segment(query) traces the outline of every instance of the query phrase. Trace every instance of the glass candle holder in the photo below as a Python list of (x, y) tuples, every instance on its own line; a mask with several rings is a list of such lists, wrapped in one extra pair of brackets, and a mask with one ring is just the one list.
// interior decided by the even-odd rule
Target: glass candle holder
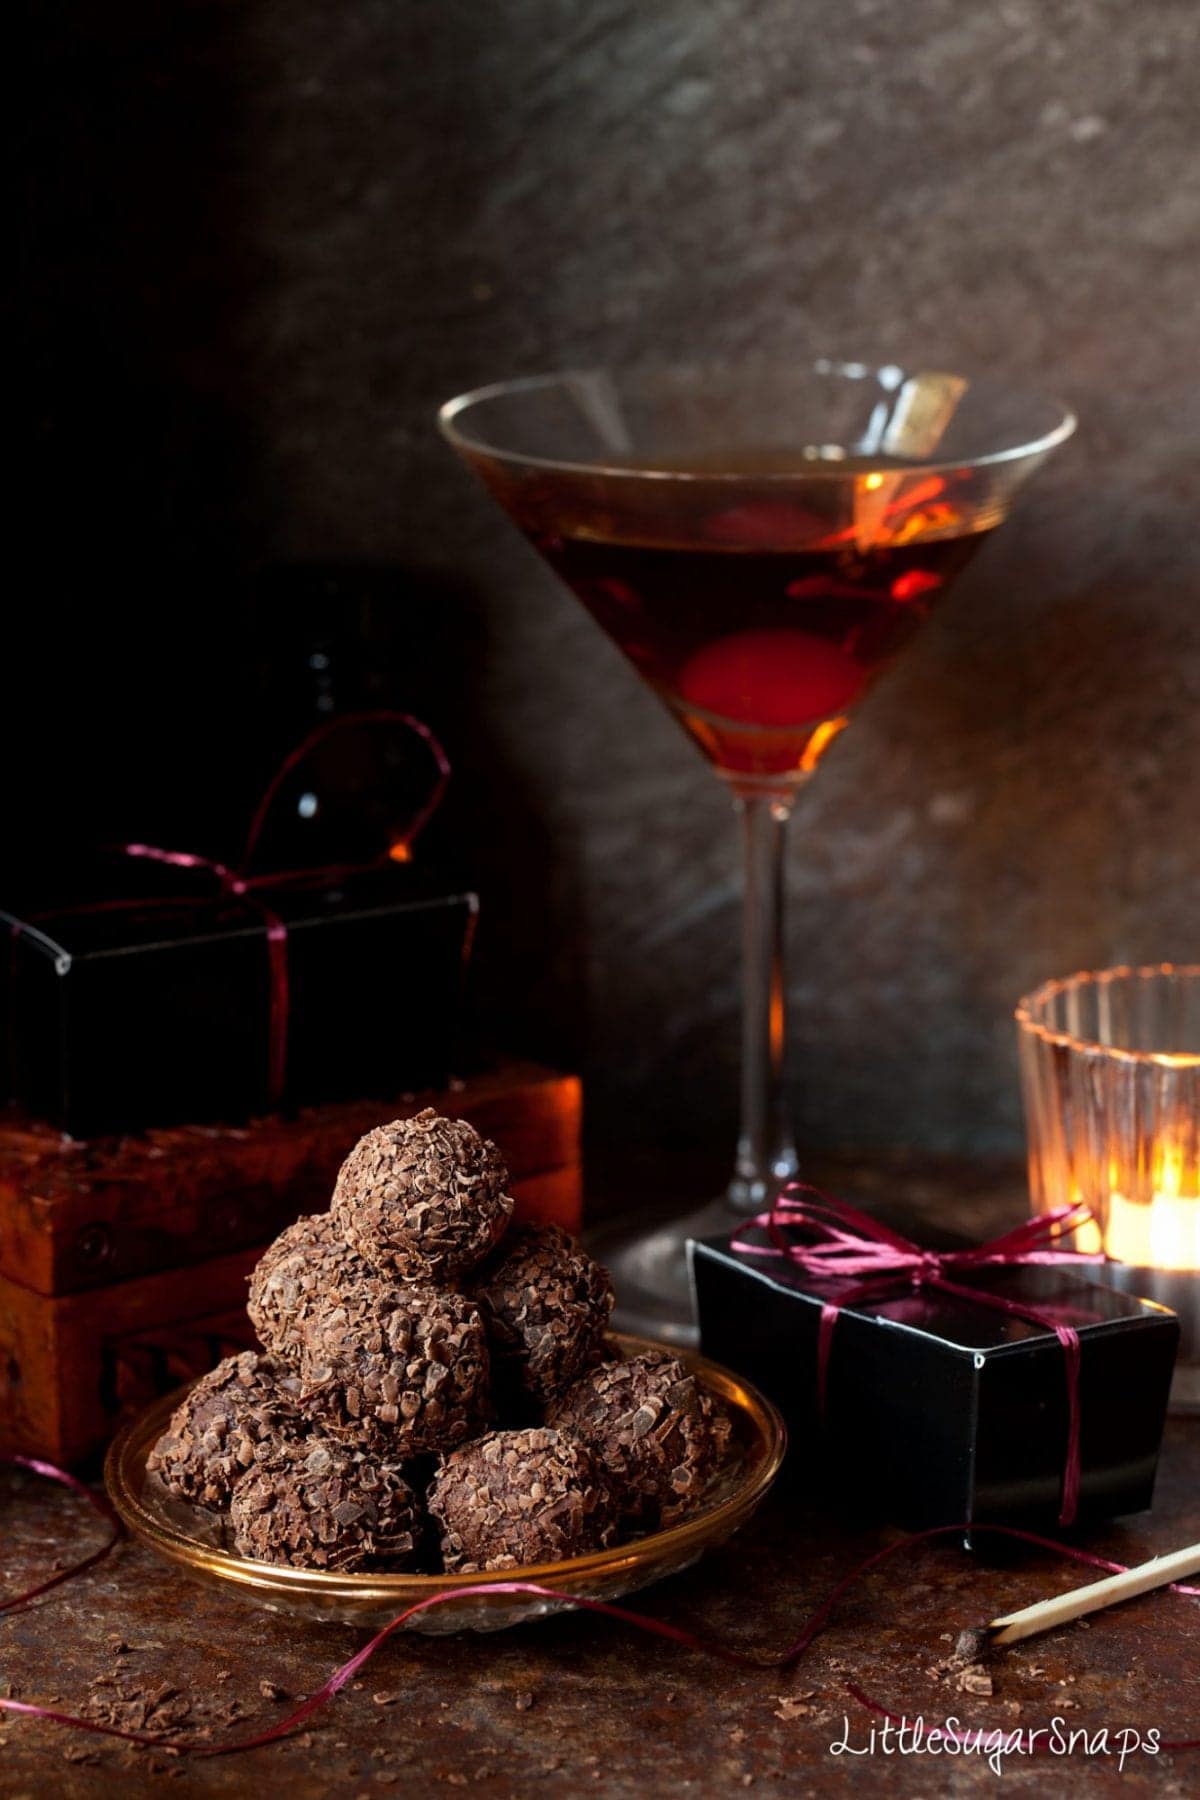
[(1174, 1410), (1200, 1411), (1200, 966), (1162, 965), (1082, 973), (1046, 984), (1021, 1001), (1016, 1010), (1032, 1201), (1039, 1212), (1082, 1200), (1091, 1209), (1097, 1224), (1077, 1233), (1077, 1248), (1105, 1252), (1104, 1277), (1114, 1285), (1169, 1306), (1179, 1314), (1183, 1334), (1172, 1399)]

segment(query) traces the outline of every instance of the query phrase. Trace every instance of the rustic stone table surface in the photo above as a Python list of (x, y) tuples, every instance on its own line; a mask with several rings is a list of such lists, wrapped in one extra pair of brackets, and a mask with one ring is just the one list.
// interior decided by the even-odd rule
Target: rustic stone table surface
[[(1169, 1740), (1200, 1737), (1200, 1602), (1150, 1595), (1083, 1628), (1069, 1627), (1013, 1651), (997, 1668), (991, 1698), (961, 1693), (937, 1667), (958, 1628), (1086, 1579), (1076, 1567), (1034, 1550), (983, 1558), (946, 1546), (922, 1548), (846, 1597), (829, 1628), (791, 1673), (745, 1671), (673, 1647), (603, 1618), (567, 1615), (498, 1635), (432, 1639), (395, 1637), (301, 1735), (245, 1754), (208, 1760), (142, 1749), (20, 1717), (0, 1715), (0, 1793), (8, 1800), (53, 1796), (286, 1793), (295, 1800), (379, 1794), (437, 1795), (462, 1787), (489, 1796), (782, 1793), (822, 1795), (870, 1779), (881, 1792), (924, 1797), (992, 1792), (995, 1779), (983, 1758), (831, 1754), (835, 1740), (866, 1748), (875, 1719), (846, 1690), (854, 1682), (897, 1712), (935, 1724), (950, 1716), (1008, 1733), (1062, 1718), (1064, 1731), (1109, 1732), (1111, 1753), (1005, 1761), (1005, 1789), (1062, 1794), (1196, 1793), (1200, 1753), (1133, 1754), (1119, 1774), (1116, 1735), (1125, 1726)], [(359, 1632), (282, 1619), (191, 1584), (128, 1542), (94, 1570), (0, 1622), (0, 1690), (75, 1712), (114, 1699), (127, 1719), (218, 1742), (265, 1728), (363, 1643)], [(748, 1649), (784, 1644), (835, 1580), (897, 1533), (813, 1506), (800, 1444), (788, 1476), (748, 1529), (700, 1566), (633, 1601), (643, 1611)], [(11, 1595), (98, 1542), (101, 1528), (76, 1498), (20, 1472), (0, 1472), (0, 1587)], [(1200, 1421), (1170, 1422), (1154, 1511), (1091, 1535), (1089, 1546), (1127, 1562), (1200, 1538)], [(1021, 1213), (1011, 1173), (898, 1165), (878, 1171), (876, 1192), (902, 1192), (919, 1214), (988, 1233)]]

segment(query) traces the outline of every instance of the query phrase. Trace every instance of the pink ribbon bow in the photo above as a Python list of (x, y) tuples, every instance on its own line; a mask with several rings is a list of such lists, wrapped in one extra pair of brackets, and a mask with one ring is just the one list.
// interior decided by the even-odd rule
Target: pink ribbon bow
[[(917, 1291), (930, 1288), (1053, 1331), (1063, 1348), (1068, 1406), (1068, 1427), (1059, 1523), (1070, 1526), (1077, 1516), (1081, 1480), (1079, 1383), (1080, 1342), (1077, 1330), (1037, 1308), (953, 1279), (954, 1274), (996, 1267), (1049, 1266), (1103, 1262), (1103, 1255), (1061, 1247), (1062, 1240), (1093, 1218), (1087, 1206), (1077, 1203), (1035, 1216), (986, 1244), (961, 1250), (933, 1252), (904, 1237), (881, 1221), (804, 1183), (792, 1182), (782, 1189), (770, 1210), (756, 1216), (732, 1234), (730, 1248), (745, 1256), (785, 1259), (814, 1279), (860, 1279), (836, 1302), (827, 1299), (822, 1305), (818, 1331), (817, 1393), (821, 1418), (825, 1415), (829, 1359), (835, 1326), (843, 1307), (889, 1298), (899, 1286)], [(766, 1231), (771, 1243), (765, 1245), (743, 1235), (751, 1226)]]
[[(267, 786), (253, 817), (238, 869), (201, 855), (136, 842), (116, 846), (120, 854), (177, 868), (206, 871), (215, 878), (223, 895), (253, 907), (265, 925), (268, 962), (268, 1098), (273, 1107), (282, 1100), (286, 1086), (290, 1003), (288, 932), (284, 920), (257, 890), (331, 884), (390, 862), (407, 860), (410, 847), (440, 806), (452, 769), (440, 741), (425, 723), (411, 714), (390, 709), (337, 716), (314, 729), (286, 757)], [(434, 764), (434, 780), (397, 841), (371, 862), (316, 867), (256, 875), (245, 873), (281, 784), (319, 742), (346, 725), (401, 724), (423, 741)], [(41, 921), (79, 914), (136, 910), (147, 903), (139, 899), (120, 899), (64, 908), (38, 915)], [(158, 898), (156, 906), (171, 905), (170, 899)], [(23, 928), (13, 925), (14, 938)]]
[(243, 900), (257, 910), (266, 928), (269, 984), (268, 1039), (268, 1096), (273, 1106), (282, 1100), (286, 1084), (290, 1002), (288, 934), (284, 920), (256, 890), (322, 881), (331, 882), (399, 858), (398, 851), (406, 852), (440, 805), (451, 771), (446, 753), (430, 728), (412, 714), (388, 710), (337, 717), (313, 730), (284, 760), (265, 791), (252, 820), (242, 858), (243, 870), (249, 863), (277, 792), (286, 778), (320, 740), (349, 723), (399, 723), (408, 728), (426, 744), (435, 765), (435, 779), (422, 805), (415, 812), (399, 841), (373, 863), (315, 868), (252, 876), (197, 854), (171, 851), (137, 842), (120, 846), (123, 854), (181, 868), (208, 870), (230, 898)]

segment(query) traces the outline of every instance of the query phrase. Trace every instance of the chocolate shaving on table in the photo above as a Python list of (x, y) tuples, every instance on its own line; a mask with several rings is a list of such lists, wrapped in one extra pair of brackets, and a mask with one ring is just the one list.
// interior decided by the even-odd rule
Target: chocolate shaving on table
[(429, 1511), (441, 1528), (441, 1546), (446, 1570), (468, 1573), (519, 1568), (570, 1558), (610, 1545), (615, 1535), (616, 1514), (607, 1480), (589, 1450), (573, 1437), (542, 1427), (493, 1432), (443, 1458), (428, 1496)]
[(399, 1469), (320, 1435), (314, 1435), (302, 1443), (284, 1446), (279, 1454), (244, 1477), (234, 1491), (230, 1512), (238, 1552), (255, 1560), (346, 1572), (383, 1568), (403, 1568), (412, 1561), (420, 1539), (423, 1515), (420, 1502)]
[(588, 1372), (547, 1412), (546, 1423), (583, 1441), (610, 1475), (625, 1519), (650, 1529), (670, 1525), (693, 1510), (723, 1463), (731, 1433), (729, 1417), (677, 1358), (654, 1350), (625, 1360), (607, 1361)]
[(327, 1430), (354, 1439), (361, 1447), (397, 1460), (451, 1448), (477, 1432), (486, 1418), (489, 1401), (489, 1357), (482, 1315), (470, 1299), (423, 1284), (399, 1282), (382, 1275), (367, 1274), (344, 1282), (335, 1282), (309, 1313), (300, 1365), (304, 1402)]
[(492, 1249), (507, 1227), (513, 1208), (507, 1168), (496, 1146), (462, 1119), (446, 1119), (428, 1107), (412, 1118), (380, 1126), (360, 1139), (341, 1167), (330, 1208), (346, 1239), (367, 1262), (404, 1280), (452, 1282), (476, 1266)]
[(251, 1275), (247, 1311), (260, 1341), (268, 1351), (298, 1366), (305, 1345), (309, 1319), (315, 1305), (324, 1298), (332, 1283), (350, 1283), (367, 1278), (372, 1272), (346, 1241), (342, 1230), (329, 1213), (305, 1216), (284, 1230), (266, 1250)]
[(192, 1387), (147, 1458), (147, 1472), (155, 1474), (175, 1497), (209, 1508), (220, 1509), (228, 1506), (234, 1485), (250, 1468), (285, 1441), (300, 1439), (307, 1429), (307, 1421), (297, 1409), (299, 1382), (291, 1371), (268, 1356), (249, 1350), (222, 1362)]
[(603, 1354), (604, 1338), (614, 1299), (610, 1275), (557, 1226), (521, 1227), (510, 1234), (500, 1252), (476, 1280), (471, 1290), (484, 1315), (498, 1375), (540, 1404), (556, 1399)]

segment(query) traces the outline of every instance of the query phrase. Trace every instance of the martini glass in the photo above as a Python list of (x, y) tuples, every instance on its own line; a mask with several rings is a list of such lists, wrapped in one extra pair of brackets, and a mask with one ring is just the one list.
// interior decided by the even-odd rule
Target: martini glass
[(783, 917), (785, 827), (798, 794), (881, 674), (895, 661), (1040, 463), (1073, 431), (1074, 417), (1050, 400), (950, 372), (822, 361), (809, 365), (573, 372), (498, 383), (448, 401), (438, 418), (446, 437), (651, 687), (728, 788), (741, 819), (746, 854), (740, 1135), (732, 1178), (722, 1199), (680, 1220), (608, 1234), (603, 1250), (614, 1275), (621, 1315), (629, 1327), (684, 1343), (695, 1339), (685, 1241), (760, 1210), (798, 1169), (785, 1089), (786, 1007)]

